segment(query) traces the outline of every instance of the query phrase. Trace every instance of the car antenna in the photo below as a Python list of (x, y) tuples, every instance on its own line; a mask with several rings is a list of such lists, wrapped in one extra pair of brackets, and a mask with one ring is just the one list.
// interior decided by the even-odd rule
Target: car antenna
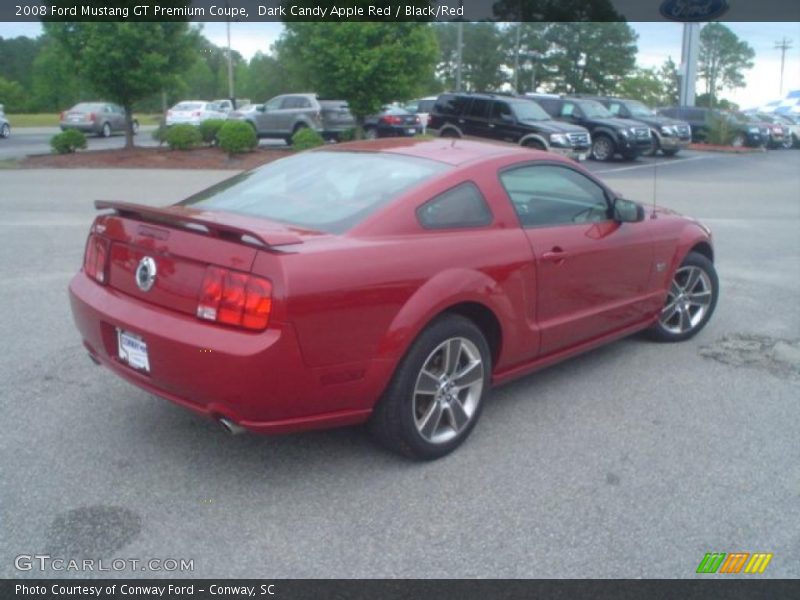
[(651, 220), (657, 218), (656, 213), (657, 203), (656, 205), (657, 189), (657, 176), (658, 162), (654, 162), (653, 186), (653, 190), (652, 211), (650, 216)]

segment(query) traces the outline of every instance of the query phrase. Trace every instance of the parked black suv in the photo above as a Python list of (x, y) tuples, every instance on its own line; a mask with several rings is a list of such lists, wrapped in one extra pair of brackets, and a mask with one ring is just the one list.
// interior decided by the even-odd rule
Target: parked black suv
[(699, 142), (707, 142), (710, 130), (723, 120), (733, 132), (733, 138), (732, 145), (756, 147), (765, 145), (768, 141), (757, 124), (749, 123), (745, 118), (739, 118), (734, 114), (721, 110), (702, 107), (691, 107), (684, 106), (678, 107), (660, 108), (657, 113), (668, 117), (681, 119), (687, 121), (691, 127), (693, 140)]
[(653, 143), (649, 155), (655, 155), (660, 149), (665, 156), (673, 156), (692, 142), (691, 127), (687, 122), (659, 115), (651, 108), (637, 100), (603, 96), (580, 96), (584, 98), (596, 100), (605, 106), (613, 116), (625, 119), (639, 121), (646, 124), (650, 127)]
[(430, 132), (442, 136), (458, 137), (471, 136), (511, 142), (537, 149), (555, 152), (577, 160), (584, 160), (590, 151), (591, 137), (585, 128), (555, 121), (534, 101), (516, 97), (491, 94), (465, 93), (444, 93), (439, 96), (431, 111), (427, 127)]
[(641, 154), (646, 154), (652, 150), (652, 140), (649, 126), (639, 121), (616, 118), (600, 103), (594, 100), (577, 97), (537, 94), (531, 96), (552, 116), (557, 119), (582, 126), (588, 129), (592, 138), (592, 155), (596, 160), (609, 161), (618, 153), (627, 160), (633, 160)]

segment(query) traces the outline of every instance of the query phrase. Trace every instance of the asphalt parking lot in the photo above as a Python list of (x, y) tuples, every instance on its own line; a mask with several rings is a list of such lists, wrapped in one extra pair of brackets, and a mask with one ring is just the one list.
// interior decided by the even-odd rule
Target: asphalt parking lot
[(495, 390), (472, 437), (453, 455), (432, 463), (414, 464), (378, 449), (360, 428), (277, 437), (229, 436), (218, 426), (129, 385), (89, 361), (72, 322), (65, 286), (80, 265), (94, 199), (111, 198), (156, 204), (171, 202), (233, 173), (229, 172), (26, 170), (0, 170), (0, 341), (0, 407), (5, 425), (0, 444), (0, 577), (92, 576), (88, 573), (16, 570), (15, 556), (42, 554), (64, 558), (193, 559), (192, 573), (122, 571), (97, 573), (93, 576), (296, 577), (617, 577), (692, 577), (705, 552), (773, 552), (765, 577), (800, 578), (800, 445), (797, 440), (800, 414), (800, 150), (747, 155), (685, 153), (682, 158), (587, 164), (626, 197), (660, 204), (702, 219), (714, 232), (721, 291), (717, 312), (706, 329), (690, 342), (664, 346), (634, 336)]

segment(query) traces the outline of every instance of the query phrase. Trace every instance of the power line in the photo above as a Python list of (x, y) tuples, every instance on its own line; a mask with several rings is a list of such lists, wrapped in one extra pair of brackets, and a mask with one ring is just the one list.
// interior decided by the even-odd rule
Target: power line
[(775, 49), (781, 50), (781, 59), (780, 82), (780, 91), (779, 93), (782, 97), (783, 89), (783, 82), (784, 72), (785, 56), (786, 52), (792, 47), (791, 41), (784, 37), (780, 42), (775, 42), (774, 50)]

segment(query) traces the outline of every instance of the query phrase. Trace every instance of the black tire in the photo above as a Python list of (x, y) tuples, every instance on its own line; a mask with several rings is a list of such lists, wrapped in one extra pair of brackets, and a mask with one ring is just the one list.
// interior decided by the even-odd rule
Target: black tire
[(662, 149), (662, 152), (664, 156), (669, 157), (674, 157), (679, 151), (679, 149), (672, 149), (666, 150)]
[[(479, 418), (489, 389), (491, 369), (491, 352), (482, 331), (470, 320), (456, 314), (446, 314), (429, 325), (413, 343), (397, 368), (389, 385), (373, 411), (369, 426), (371, 432), (381, 444), (393, 451), (417, 460), (430, 460), (442, 457), (453, 451), (468, 437)], [(424, 367), (430, 365), (432, 360), (436, 360), (437, 349), (451, 340), (468, 340), (480, 355), (482, 372), (474, 382), (476, 386), (481, 382), (480, 390), (475, 392), (473, 411), (457, 433), (455, 427), (445, 433), (455, 436), (435, 443), (427, 439), (420, 432), (415, 411), (419, 408), (420, 396), (423, 400), (428, 394), (414, 394)], [(433, 429), (437, 429), (439, 424), (450, 427), (452, 413), (439, 408), (439, 419)], [(428, 406), (437, 403), (439, 396), (438, 391), (435, 397), (431, 394)], [(440, 385), (444, 385), (441, 378), (436, 380)]]
[(369, 127), (364, 129), (364, 138), (368, 140), (373, 140), (378, 138), (378, 133), (376, 128), (372, 127)]
[[(719, 281), (713, 262), (703, 255), (695, 252), (690, 252), (670, 279), (670, 287), (664, 308), (659, 315), (659, 319), (647, 332), (652, 339), (663, 342), (677, 342), (686, 340), (692, 337), (704, 328), (714, 312), (719, 294)], [(672, 313), (668, 313), (668, 309), (679, 307), (685, 294), (688, 303), (690, 298), (705, 298), (701, 293), (707, 289), (709, 293), (708, 302), (702, 315), (698, 312), (691, 316), (691, 304), (686, 305), (685, 314), (689, 320), (687, 329), (680, 331), (683, 322), (682, 310), (677, 309)], [(705, 274), (705, 279), (698, 277), (695, 286), (685, 285), (680, 294), (676, 295), (683, 281), (681, 277), (682, 271), (686, 270), (691, 274), (691, 269), (698, 269)], [(699, 317), (696, 322), (692, 322), (695, 316)], [(681, 326), (677, 325), (676, 318), (680, 321)], [(685, 289), (691, 287), (687, 294)]]
[(591, 156), (596, 160), (606, 162), (613, 160), (616, 149), (614, 142), (607, 134), (598, 134), (592, 142), (592, 147)]
[(111, 127), (109, 123), (105, 122), (102, 126), (100, 131), (98, 134), (99, 137), (107, 138), (111, 136)]
[(734, 147), (741, 147), (745, 146), (746, 142), (746, 136), (742, 133), (737, 133), (732, 140), (731, 145)]
[(461, 137), (458, 133), (458, 132), (451, 128), (448, 128), (441, 130), (439, 136), (445, 138), (456, 138), (456, 139)]

